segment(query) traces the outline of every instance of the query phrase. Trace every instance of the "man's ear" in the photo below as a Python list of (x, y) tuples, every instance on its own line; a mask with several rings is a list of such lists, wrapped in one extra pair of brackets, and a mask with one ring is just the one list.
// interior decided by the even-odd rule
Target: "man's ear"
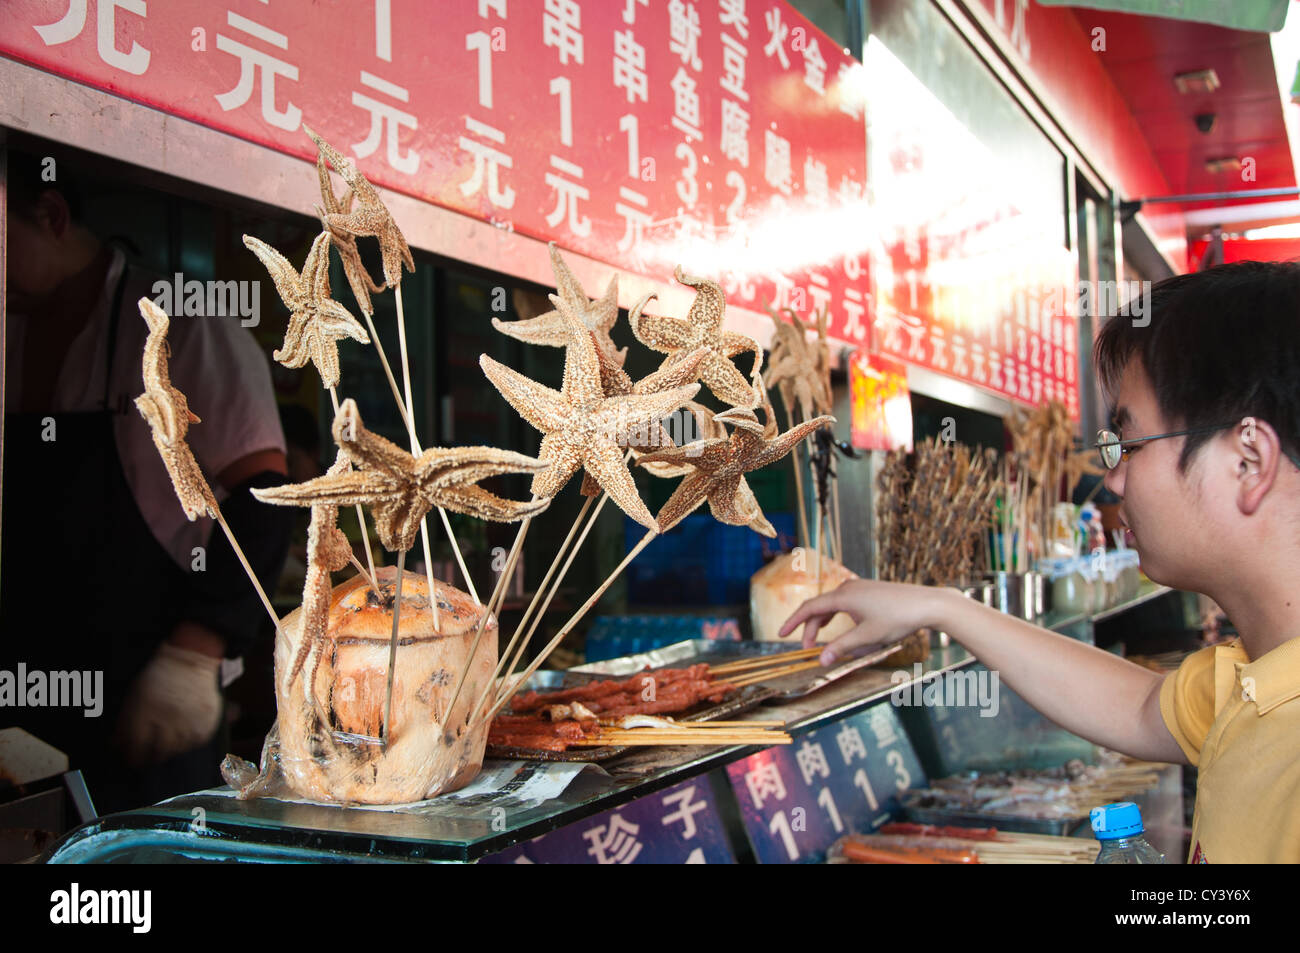
[(1240, 511), (1246, 515), (1254, 515), (1274, 483), (1283, 456), (1279, 438), (1276, 431), (1266, 422), (1253, 417), (1245, 417), (1233, 433), (1232, 446), (1237, 459), (1238, 494), (1237, 503)]
[(66, 200), (61, 193), (53, 189), (46, 189), (37, 200), (35, 211), (35, 219), (41, 223), (58, 239), (62, 239), (72, 224), (72, 215)]

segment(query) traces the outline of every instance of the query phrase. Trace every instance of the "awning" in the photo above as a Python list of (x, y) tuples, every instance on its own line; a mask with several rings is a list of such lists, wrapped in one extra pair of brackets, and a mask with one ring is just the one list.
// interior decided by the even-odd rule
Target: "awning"
[(1069, 6), (1181, 20), (1204, 22), (1239, 30), (1269, 32), (1276, 32), (1282, 29), (1286, 18), (1288, 0), (1036, 0), (1041, 6)]

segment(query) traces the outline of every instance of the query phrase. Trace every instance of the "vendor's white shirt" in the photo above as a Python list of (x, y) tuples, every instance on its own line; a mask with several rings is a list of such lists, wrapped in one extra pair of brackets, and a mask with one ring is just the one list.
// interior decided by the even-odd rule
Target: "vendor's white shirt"
[[(269, 449), (286, 450), (265, 355), (250, 332), (234, 317), (171, 317), (169, 333), (171, 382), (186, 395), (190, 408), (203, 421), (190, 427), (187, 441), (220, 502), (227, 495), (215, 479), (228, 465), (251, 453)], [(142, 359), (148, 328), (137, 307), (140, 297), (154, 298), (153, 285), (157, 277), (132, 267), (124, 290), (108, 396), (110, 408), (127, 408), (113, 417), (115, 444), (129, 488), (152, 534), (177, 563), (187, 570), (194, 559), (193, 547), (206, 546), (214, 525), (208, 517), (188, 522), (145, 422), (133, 403), (143, 392)], [(101, 410), (108, 345), (109, 308), (126, 260), (122, 251), (115, 249), (103, 290), (85, 327), (71, 345), (60, 372), (53, 399), (53, 413)], [(10, 315), (19, 354), (27, 316)], [(21, 362), (9, 363), (10, 387), (22, 389)]]

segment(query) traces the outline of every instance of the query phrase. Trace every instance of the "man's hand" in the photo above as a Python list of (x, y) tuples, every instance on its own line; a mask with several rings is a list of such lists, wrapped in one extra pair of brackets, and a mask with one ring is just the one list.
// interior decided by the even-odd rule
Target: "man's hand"
[(838, 613), (846, 613), (857, 624), (854, 628), (827, 645), (820, 658), (823, 665), (829, 665), (860, 647), (898, 641), (920, 628), (935, 626), (940, 615), (937, 604), (947, 590), (914, 585), (853, 579), (837, 588), (807, 601), (794, 612), (781, 628), (779, 635), (787, 638), (800, 624), (804, 625), (802, 644), (807, 649), (816, 643), (818, 631)]
[(215, 734), (220, 722), (222, 702), (219, 686), (220, 657), (194, 651), (164, 642), (133, 684), (117, 727), (118, 743), (132, 764), (155, 763), (196, 748), (208, 741)]

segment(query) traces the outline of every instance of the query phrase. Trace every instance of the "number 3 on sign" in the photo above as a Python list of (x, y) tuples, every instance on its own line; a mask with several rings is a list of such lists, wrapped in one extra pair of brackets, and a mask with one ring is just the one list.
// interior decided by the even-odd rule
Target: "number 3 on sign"
[(780, 836), (790, 860), (794, 861), (798, 859), (798, 852), (789, 823), (784, 811), (778, 811), (769, 824), (769, 832)]

